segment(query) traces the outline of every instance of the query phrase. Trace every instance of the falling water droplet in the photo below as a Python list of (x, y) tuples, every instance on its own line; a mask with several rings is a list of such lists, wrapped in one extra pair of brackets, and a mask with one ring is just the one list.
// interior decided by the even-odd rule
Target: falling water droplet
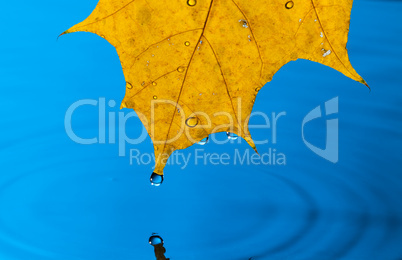
[(238, 135), (235, 134), (230, 132), (227, 132), (227, 136), (229, 140), (237, 140), (238, 139)]
[(190, 46), (190, 42), (188, 41), (186, 41), (185, 44), (185, 46), (188, 46), (186, 47)]
[(160, 245), (158, 244), (162, 244), (164, 243), (163, 239), (159, 236), (155, 234), (156, 235), (152, 235), (149, 239), (149, 244), (153, 246)]
[(153, 99), (157, 100), (155, 99), (159, 98), (155, 95), (153, 97)]
[(180, 67), (179, 66), (177, 70), (179, 73), (183, 73), (185, 71), (185, 67), (181, 66)]
[(292, 1), (288, 1), (285, 5), (286, 8), (289, 9), (293, 8), (294, 6), (294, 2)]
[(195, 127), (198, 123), (198, 118), (194, 117), (190, 117), (185, 121), (187, 122), (185, 122), (188, 127)]
[(151, 185), (155, 186), (159, 186), (163, 183), (164, 179), (163, 175), (160, 175), (154, 172), (154, 174), (153, 172), (150, 178)]
[(208, 143), (209, 139), (209, 137), (207, 137), (198, 142), (199, 145), (204, 145)]
[(197, 3), (197, 1), (195, 0), (188, 0), (187, 3), (189, 6), (195, 6)]

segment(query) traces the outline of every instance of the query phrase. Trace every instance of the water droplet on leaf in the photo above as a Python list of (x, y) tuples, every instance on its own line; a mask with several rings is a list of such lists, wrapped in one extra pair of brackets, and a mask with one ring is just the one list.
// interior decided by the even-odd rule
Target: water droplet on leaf
[(186, 41), (185, 44), (185, 46), (190, 46), (190, 42), (188, 41)]
[(185, 67), (181, 66), (180, 67), (179, 66), (177, 70), (179, 73), (183, 73), (185, 71)]
[(187, 122), (185, 122), (187, 126), (191, 127), (195, 127), (198, 123), (198, 118), (194, 117), (190, 117), (185, 121)]
[(195, 0), (188, 0), (187, 3), (189, 6), (195, 6), (197, 3), (197, 1)]
[(152, 84), (153, 86), (157, 86), (157, 82), (153, 82)]
[(293, 8), (294, 6), (294, 2), (292, 1), (288, 1), (285, 5), (286, 8), (289, 9)]
[(151, 185), (156, 186), (160, 186), (163, 182), (164, 178), (163, 175), (160, 175), (156, 173), (152, 173), (151, 177), (150, 178)]
[(229, 140), (237, 140), (238, 139), (238, 135), (235, 134), (230, 132), (227, 132), (227, 136)]
[(244, 28), (248, 28), (248, 22), (245, 20), (241, 20), (243, 19), (239, 20), (239, 24), (240, 22)]
[(153, 99), (157, 100), (155, 99), (159, 98), (155, 95), (153, 97)]
[(208, 143), (209, 139), (209, 137), (207, 137), (198, 142), (199, 145), (204, 145)]
[(132, 89), (133, 87), (131, 83), (127, 82), (126, 83), (126, 88), (128, 89)]
[(325, 57), (331, 54), (332, 53), (331, 50), (325, 51), (325, 49), (321, 50), (324, 52), (323, 55), (323, 57)]

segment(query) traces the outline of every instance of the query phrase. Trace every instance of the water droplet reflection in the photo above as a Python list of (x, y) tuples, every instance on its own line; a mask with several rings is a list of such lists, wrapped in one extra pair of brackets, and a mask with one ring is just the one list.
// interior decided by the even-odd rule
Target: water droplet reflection
[(163, 175), (160, 175), (154, 172), (154, 174), (153, 172), (150, 178), (151, 185), (155, 186), (159, 186), (163, 183), (164, 179)]
[(152, 235), (149, 239), (149, 244), (153, 246), (157, 245), (162, 244), (164, 243), (162, 238), (160, 236), (156, 235)]
[(153, 246), (154, 248), (154, 252), (156, 259), (157, 260), (169, 260), (170, 258), (165, 257), (166, 249), (164, 246), (164, 242), (162, 238), (158, 235), (156, 233), (152, 233), (152, 235), (149, 239), (149, 244)]

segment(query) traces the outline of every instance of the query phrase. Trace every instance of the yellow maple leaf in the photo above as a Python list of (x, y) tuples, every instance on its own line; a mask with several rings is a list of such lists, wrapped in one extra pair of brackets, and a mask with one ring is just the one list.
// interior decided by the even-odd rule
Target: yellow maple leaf
[(68, 30), (62, 34), (80, 31), (92, 32), (104, 38), (115, 47), (120, 58), (126, 82), (126, 94), (121, 107), (133, 108), (137, 113), (153, 141), (156, 160), (155, 173), (161, 175), (167, 159), (173, 151), (186, 148), (213, 133), (226, 131), (234, 133), (242, 137), (255, 149), (253, 141), (248, 130), (248, 119), (258, 92), (285, 63), (300, 58), (318, 62), (336, 69), (348, 77), (367, 85), (351, 66), (346, 48), (352, 6), (353, 0), (301, 0), (297, 1), (277, 0), (159, 0), (155, 1), (139, 0), (100, 0), (94, 11), (87, 19)]

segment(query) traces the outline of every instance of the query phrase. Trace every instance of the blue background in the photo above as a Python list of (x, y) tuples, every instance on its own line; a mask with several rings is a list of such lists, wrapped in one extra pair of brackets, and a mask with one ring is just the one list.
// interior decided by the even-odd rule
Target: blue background
[[(149, 182), (152, 165), (130, 165), (128, 157), (118, 157), (118, 144), (79, 145), (69, 139), (64, 130), (64, 116), (68, 107), (77, 100), (106, 98), (120, 103), (125, 93), (125, 81), (115, 49), (99, 36), (87, 33), (76, 33), (56, 39), (61, 32), (86, 18), (96, 6), (97, 1), (60, 0), (56, 1), (2, 1), (0, 57), (0, 259), (10, 260), (25, 259), (123, 259), (154, 259), (153, 248), (147, 244), (151, 232), (157, 232), (165, 239), (166, 255), (172, 259), (273, 259), (402, 259), (402, 87), (402, 25), (400, 18), (402, 3), (397, 1), (354, 1), (348, 47), (352, 64), (371, 86), (372, 91), (324, 65), (301, 60), (287, 64), (259, 94), (253, 110), (268, 113), (286, 111), (287, 115), (278, 121), (278, 143), (258, 146), (261, 153), (273, 148), (286, 155), (287, 166), (237, 165), (190, 165), (182, 171), (178, 165), (168, 166), (165, 171), (165, 183), (160, 187), (152, 187)], [(301, 137), (301, 123), (305, 115), (314, 108), (337, 95), (339, 99), (340, 148), (338, 164), (333, 164), (316, 155), (305, 146)], [(97, 108), (89, 106), (74, 114), (73, 128), (81, 137), (95, 137), (98, 130)], [(228, 153), (233, 156), (236, 148), (244, 152), (249, 147), (244, 143), (212, 144), (202, 147), (193, 146), (183, 152), (188, 155), (201, 147), (209, 153)], [(326, 129), (324, 118), (306, 128), (306, 139), (322, 147)], [(138, 119), (130, 119), (128, 123), (129, 135), (135, 137), (143, 127)], [(142, 153), (152, 153), (152, 146), (149, 137), (146, 142), (126, 148), (140, 149)], [(271, 135), (271, 129), (256, 129), (251, 132), (259, 140)], [(118, 108), (108, 108), (108, 112), (120, 112)]]

